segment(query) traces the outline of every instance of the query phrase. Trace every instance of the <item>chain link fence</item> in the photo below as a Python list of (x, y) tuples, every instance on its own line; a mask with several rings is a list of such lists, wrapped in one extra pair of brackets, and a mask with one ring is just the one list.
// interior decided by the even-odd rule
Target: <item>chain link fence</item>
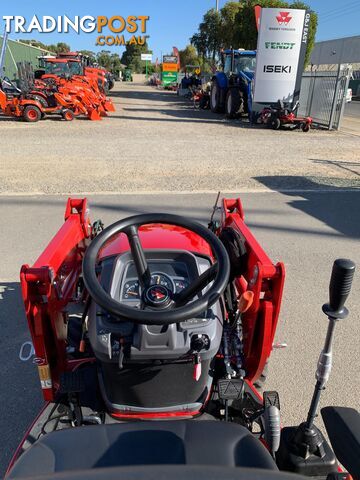
[(327, 128), (336, 130), (340, 128), (341, 120), (343, 115), (347, 91), (351, 74), (351, 67), (343, 65), (339, 65), (337, 71), (318, 71), (304, 72), (302, 79), (301, 89), (299, 103), (298, 115), (311, 116), (314, 123)]

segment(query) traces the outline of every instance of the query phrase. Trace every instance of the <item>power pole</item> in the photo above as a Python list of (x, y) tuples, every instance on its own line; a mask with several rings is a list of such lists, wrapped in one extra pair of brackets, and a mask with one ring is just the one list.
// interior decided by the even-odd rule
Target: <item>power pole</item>
[(218, 13), (219, 9), (219, 0), (216, 0), (216, 10)]

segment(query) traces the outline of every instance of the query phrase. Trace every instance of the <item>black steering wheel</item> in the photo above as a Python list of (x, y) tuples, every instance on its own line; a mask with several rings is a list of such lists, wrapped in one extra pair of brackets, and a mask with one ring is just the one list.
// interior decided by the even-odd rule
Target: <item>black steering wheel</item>
[[(155, 325), (167, 325), (181, 322), (194, 317), (204, 312), (218, 300), (228, 284), (230, 272), (230, 261), (224, 246), (215, 234), (200, 224), (180, 216), (168, 214), (144, 214), (126, 218), (113, 224), (101, 232), (91, 243), (87, 249), (83, 262), (83, 279), (89, 293), (96, 303), (114, 316), (115, 321), (131, 321), (138, 324)], [(212, 266), (203, 273), (187, 287), (178, 294), (174, 294), (164, 287), (157, 285), (151, 285), (151, 275), (140, 240), (138, 233), (139, 227), (148, 224), (164, 224), (182, 227), (197, 234), (207, 242), (212, 250), (215, 261)], [(127, 306), (111, 297), (103, 288), (99, 282), (97, 271), (98, 255), (103, 246), (115, 235), (125, 233), (128, 239), (142, 292), (141, 309)], [(212, 281), (212, 285), (202, 296), (191, 302), (190, 301)]]

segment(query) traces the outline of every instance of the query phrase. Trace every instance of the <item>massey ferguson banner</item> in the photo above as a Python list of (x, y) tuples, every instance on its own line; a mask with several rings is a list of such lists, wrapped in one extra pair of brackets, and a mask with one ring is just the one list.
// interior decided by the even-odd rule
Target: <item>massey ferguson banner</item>
[(276, 103), (279, 99), (290, 103), (297, 99), (299, 94), (307, 42), (310, 13), (304, 10), (293, 9), (262, 8), (261, 12), (257, 51), (257, 61), (255, 77), (254, 103)]

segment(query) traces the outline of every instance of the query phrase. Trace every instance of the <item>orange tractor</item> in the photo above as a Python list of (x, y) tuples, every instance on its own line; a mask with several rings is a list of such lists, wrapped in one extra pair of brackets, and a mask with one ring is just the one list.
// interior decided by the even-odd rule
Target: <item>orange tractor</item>
[(82, 63), (80, 59), (75, 57), (67, 58), (57, 58), (43, 57), (40, 59), (42, 68), (43, 69), (36, 72), (37, 82), (36, 80), (37, 87), (50, 82), (55, 83), (60, 93), (77, 98), (86, 107), (88, 117), (92, 120), (100, 120), (102, 116), (106, 116), (107, 112), (114, 112), (115, 108), (111, 100), (107, 99), (102, 84), (103, 78), (100, 82), (99, 77), (89, 73)]
[(65, 121), (72, 121), (76, 115), (81, 113), (86, 114), (86, 109), (82, 103), (76, 98), (60, 92), (56, 89), (49, 85), (44, 84), (42, 89), (37, 90), (33, 82), (28, 74), (29, 72), (23, 65), (18, 64), (21, 89), (6, 77), (0, 82), (0, 111), (6, 116), (11, 116), (22, 119), (27, 122), (35, 123), (48, 115), (60, 115)]
[(107, 93), (113, 88), (115, 84), (113, 75), (103, 67), (95, 66), (91, 63), (90, 57), (80, 53), (76, 52), (67, 52), (58, 54), (58, 58), (65, 58), (69, 60), (76, 60), (80, 61), (83, 68), (84, 76), (92, 78), (98, 82), (100, 89), (104, 90), (105, 93)]

